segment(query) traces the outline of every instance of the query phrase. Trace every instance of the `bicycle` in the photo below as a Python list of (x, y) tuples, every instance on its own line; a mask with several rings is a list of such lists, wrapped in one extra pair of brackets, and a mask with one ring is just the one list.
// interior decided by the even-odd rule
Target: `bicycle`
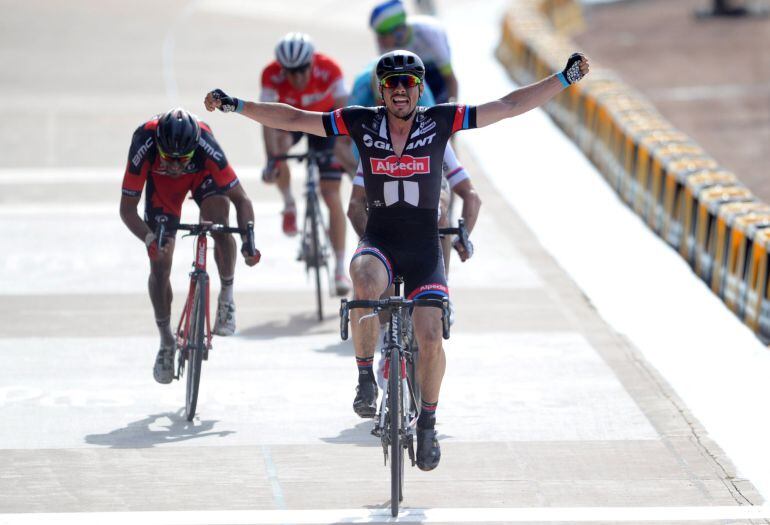
[(270, 158), (270, 162), (293, 159), (307, 162), (307, 176), (305, 186), (305, 213), (302, 231), (300, 238), (300, 250), (297, 260), (305, 262), (307, 272), (313, 272), (315, 277), (317, 316), (319, 321), (323, 321), (323, 304), (321, 278), (321, 269), (325, 268), (330, 291), (333, 287), (332, 274), (329, 268), (329, 261), (332, 250), (331, 243), (321, 210), (318, 194), (319, 178), (319, 160), (328, 158), (332, 153), (309, 149), (306, 153), (278, 155)]
[[(185, 403), (185, 412), (187, 421), (192, 421), (196, 412), (200, 383), (202, 362), (208, 359), (208, 352), (212, 349), (211, 340), (209, 297), (209, 277), (206, 270), (208, 235), (212, 233), (235, 233), (247, 235), (246, 247), (251, 256), (256, 254), (253, 223), (249, 222), (245, 230), (209, 222), (203, 222), (198, 224), (179, 224), (176, 229), (190, 232), (186, 236), (196, 236), (195, 254), (190, 274), (190, 286), (180, 320), (177, 327), (175, 351), (177, 359), (177, 366), (174, 379), (178, 380), (183, 376), (187, 367)], [(167, 217), (160, 215), (155, 233), (158, 240), (158, 249), (162, 249), (166, 228)]]
[[(363, 316), (360, 321), (378, 316), (381, 311), (389, 314), (386, 330), (386, 339), (381, 349), (382, 357), (385, 361), (385, 380), (379, 411), (375, 416), (375, 425), (371, 433), (380, 438), (382, 443), (385, 465), (390, 461), (391, 487), (391, 513), (394, 518), (398, 515), (399, 504), (403, 499), (404, 465), (404, 451), (408, 454), (412, 466), (416, 465), (414, 442), (420, 403), (419, 387), (415, 380), (415, 365), (418, 348), (413, 336), (411, 312), (414, 307), (436, 307), (442, 310), (442, 334), (444, 339), (450, 338), (449, 298), (435, 299), (406, 299), (401, 295), (402, 277), (397, 275), (394, 279), (395, 295), (385, 299), (373, 300), (341, 300), (340, 313), (340, 335), (343, 340), (348, 340), (349, 310), (357, 308), (373, 309), (373, 313)], [(441, 235), (458, 234), (462, 243), (467, 243), (468, 235), (461, 218), (457, 228), (443, 228), (439, 230)]]

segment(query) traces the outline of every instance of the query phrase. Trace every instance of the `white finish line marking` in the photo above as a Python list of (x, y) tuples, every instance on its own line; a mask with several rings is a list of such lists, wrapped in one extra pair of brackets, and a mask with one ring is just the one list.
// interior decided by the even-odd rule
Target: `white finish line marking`
[(0, 525), (77, 523), (82, 525), (95, 524), (158, 524), (169, 525), (226, 524), (261, 525), (291, 523), (302, 525), (333, 523), (451, 523), (528, 522), (532, 523), (559, 522), (622, 522), (626, 521), (675, 522), (714, 520), (745, 520), (770, 518), (770, 506), (714, 506), (710, 507), (573, 507), (551, 508), (465, 508), (403, 509), (397, 518), (391, 517), (389, 509), (343, 509), (285, 510), (199, 511), (119, 512), (15, 514), (0, 514)]

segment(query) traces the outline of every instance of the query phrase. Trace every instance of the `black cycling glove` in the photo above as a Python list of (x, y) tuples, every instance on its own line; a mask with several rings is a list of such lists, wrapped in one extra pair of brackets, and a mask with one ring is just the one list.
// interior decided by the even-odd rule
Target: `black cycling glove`
[(228, 96), (225, 92), (220, 89), (215, 89), (212, 93), (213, 98), (221, 101), (220, 111), (227, 113), (230, 112), (237, 111), (242, 108), (243, 102), (236, 98)]
[(568, 60), (564, 70), (558, 74), (559, 78), (565, 86), (570, 85), (581, 80), (583, 76), (580, 70), (580, 61), (585, 57), (580, 53), (573, 53)]

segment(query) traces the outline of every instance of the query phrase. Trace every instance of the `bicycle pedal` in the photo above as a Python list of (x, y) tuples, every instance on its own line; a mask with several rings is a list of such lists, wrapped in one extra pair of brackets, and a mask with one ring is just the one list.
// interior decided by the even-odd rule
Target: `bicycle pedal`
[(382, 435), (382, 428), (378, 426), (375, 426), (371, 431), (371, 435), (375, 436), (376, 437), (381, 437)]

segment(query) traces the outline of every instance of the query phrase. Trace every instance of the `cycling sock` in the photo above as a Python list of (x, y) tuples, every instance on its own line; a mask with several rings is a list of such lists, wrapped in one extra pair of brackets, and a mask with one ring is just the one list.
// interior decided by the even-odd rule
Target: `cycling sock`
[(290, 211), (296, 211), (296, 205), (293, 197), (291, 191), (291, 186), (286, 188), (281, 188), (280, 190), (284, 200), (284, 211), (292, 210)]
[(437, 406), (437, 402), (432, 403), (422, 400), (421, 403), (421, 410), (417, 422), (417, 427), (424, 429), (431, 429), (435, 428), (435, 415)]
[(164, 347), (173, 346), (175, 343), (175, 339), (170, 327), (170, 315), (166, 317), (161, 319), (156, 319), (156, 321), (161, 339), (161, 345)]
[(335, 254), (336, 263), (335, 272), (335, 276), (345, 276), (345, 272), (344, 261), (345, 257), (344, 254), (344, 250), (342, 251), (336, 251)]
[(375, 380), (373, 373), (373, 357), (363, 358), (356, 356), (356, 361), (358, 369), (358, 380), (359, 384), (366, 382), (374, 382)]
[(233, 298), (233, 290), (234, 276), (227, 278), (221, 277), (221, 289), (219, 295), (219, 302), (225, 302), (232, 303), (234, 299)]

